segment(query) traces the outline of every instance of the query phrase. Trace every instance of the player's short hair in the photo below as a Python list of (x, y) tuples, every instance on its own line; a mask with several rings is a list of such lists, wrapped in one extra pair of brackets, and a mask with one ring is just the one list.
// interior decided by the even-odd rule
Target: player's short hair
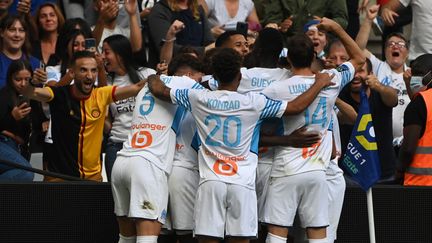
[(214, 76), (217, 81), (221, 83), (229, 83), (233, 82), (236, 77), (240, 72), (240, 69), (242, 65), (242, 57), (234, 50), (230, 48), (222, 48), (213, 56), (212, 61), (212, 67), (214, 72)]
[(312, 41), (307, 35), (303, 34), (296, 34), (288, 40), (288, 57), (293, 67), (298, 68), (305, 68), (310, 67), (314, 58), (314, 46)]
[(75, 52), (72, 58), (71, 63), (73, 65), (75, 65), (77, 60), (84, 58), (91, 58), (95, 59), (95, 54), (92, 52), (84, 50), (85, 51), (81, 51)]
[(168, 67), (168, 75), (172, 76), (181, 69), (186, 67), (198, 72), (203, 72), (202, 64), (200, 60), (192, 55), (187, 53), (182, 53), (184, 54), (177, 55), (172, 59)]
[(237, 31), (233, 30), (229, 31), (226, 31), (217, 38), (215, 43), (215, 47), (222, 47), (226, 45), (229, 40), (230, 40), (231, 36), (238, 35), (243, 35), (243, 34)]

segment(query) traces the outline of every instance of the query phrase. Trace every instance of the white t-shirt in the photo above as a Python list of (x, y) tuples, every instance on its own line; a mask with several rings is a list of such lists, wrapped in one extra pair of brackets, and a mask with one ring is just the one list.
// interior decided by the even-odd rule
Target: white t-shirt
[(200, 175), (201, 178), (200, 183), (210, 180), (221, 181), (227, 183), (237, 184), (251, 189), (255, 189), (255, 182), (257, 162), (258, 144), (258, 140), (260, 124), (262, 119), (273, 117), (281, 117), (285, 111), (287, 102), (283, 101), (277, 101), (269, 99), (263, 95), (253, 92), (242, 94), (236, 92), (221, 90), (214, 91), (202, 90), (171, 89), (171, 98), (173, 102), (182, 106), (190, 111), (196, 122), (199, 140), (199, 149), (198, 156)]
[[(102, 54), (102, 50), (103, 42), (107, 37), (118, 34), (122, 35), (128, 38), (129, 40), (130, 36), (130, 29), (128, 28), (123, 28), (118, 25), (116, 25), (114, 29), (110, 29), (104, 28), (98, 47), (98, 52)], [(91, 26), (93, 27), (90, 29), (94, 30), (95, 26)]]
[[(308, 148), (296, 148), (285, 146), (276, 146), (274, 162), (271, 174), (272, 177), (280, 177), (292, 175), (315, 170), (325, 170), (330, 160), (332, 148), (332, 137), (327, 135), (327, 131), (330, 125), (332, 118), (333, 107), (336, 99), (342, 88), (353, 79), (355, 70), (351, 63), (347, 62), (336, 69), (324, 70), (326, 72), (336, 74), (332, 81), (335, 84), (322, 90), (317, 97), (307, 109), (301, 114), (293, 116), (288, 116), (283, 118), (284, 128), (284, 134), (288, 135), (297, 129), (305, 126), (309, 129), (320, 132), (322, 137), (320, 142), (313, 146)], [(270, 98), (281, 100), (292, 100), (303, 93), (311, 87), (315, 81), (315, 76), (300, 76), (296, 75), (284, 81), (280, 82), (275, 82), (262, 92)]]
[(207, 6), (208, 6), (209, 14), (208, 18), (211, 27), (218, 26), (224, 26), (229, 28), (235, 30), (237, 22), (246, 22), (248, 16), (250, 15), (254, 8), (254, 3), (250, 0), (239, 0), (239, 6), (237, 14), (233, 17), (229, 16), (225, 3), (225, 1), (217, 0), (206, 0)]
[[(389, 86), (397, 90), (398, 100), (398, 105), (393, 108), (392, 118), (393, 120), (393, 135), (394, 141), (401, 141), (403, 136), (403, 127), (404, 113), (406, 108), (410, 101), (407, 91), (405, 83), (403, 79), (403, 73), (396, 73), (392, 70), (388, 63), (380, 60), (371, 54), (370, 59), (372, 64), (373, 72), (378, 78), (383, 85)], [(406, 64), (404, 68), (406, 70)]]
[[(133, 113), (135, 105), (135, 101), (136, 97), (130, 97), (123, 100), (118, 100), (110, 104), (109, 107), (112, 118), (112, 128), (111, 128), (109, 140), (118, 143), (126, 141), (128, 137), (128, 133), (130, 129)], [(111, 84), (116, 86), (121, 87), (127, 86), (132, 84), (128, 74), (122, 76), (118, 76), (117, 74)], [(156, 73), (156, 71), (152, 69), (148, 68), (142, 68), (138, 70), (138, 74), (141, 80), (146, 78), (150, 75)]]
[[(171, 170), (175, 150), (176, 138), (178, 127), (185, 113), (185, 109), (155, 98), (151, 93), (146, 85), (138, 94), (136, 98), (136, 108), (133, 113), (133, 117), (130, 130), (127, 141), (123, 143), (123, 149), (117, 153), (123, 156), (140, 156), (148, 160), (162, 170), (169, 174)], [(161, 78), (166, 85), (171, 88), (204, 88), (199, 84), (187, 77), (161, 76)]]
[(405, 6), (411, 5), (413, 14), (412, 27), (410, 40), (409, 61), (413, 60), (419, 56), (423, 54), (432, 53), (432, 18), (431, 14), (432, 10), (432, 5), (430, 0), (399, 0), (401, 4)]

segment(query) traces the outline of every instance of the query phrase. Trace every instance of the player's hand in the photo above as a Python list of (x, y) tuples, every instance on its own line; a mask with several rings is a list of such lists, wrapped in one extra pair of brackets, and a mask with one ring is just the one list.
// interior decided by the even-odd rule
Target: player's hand
[(320, 21), (320, 22), (317, 26), (318, 30), (323, 31), (333, 31), (339, 27), (340, 28), (341, 28), (339, 24), (333, 20), (325, 17), (321, 18), (316, 16), (313, 18)]
[(299, 148), (311, 147), (313, 145), (319, 142), (321, 139), (320, 133), (317, 131), (308, 131), (306, 127), (302, 127), (294, 131), (294, 132), (287, 136), (288, 140), (289, 138), (292, 144), (292, 147)]
[(30, 113), (31, 109), (31, 108), (26, 101), (18, 106), (16, 106), (12, 109), (11, 114), (16, 121), (22, 120), (25, 117)]
[(156, 69), (158, 75), (163, 74), (167, 75), (168, 71), (168, 65), (164, 59), (163, 61), (157, 64)]
[(376, 18), (377, 17), (380, 6), (381, 5), (376, 4), (371, 6), (367, 9), (367, 13), (366, 15), (367, 19), (372, 20)]
[(373, 90), (377, 91), (382, 85), (378, 79), (375, 75), (369, 75), (366, 77), (365, 84), (366, 85)]
[(160, 76), (158, 75), (152, 74), (154, 75), (150, 75), (147, 80), (149, 90), (157, 97), (158, 97), (158, 95), (162, 94), (165, 87), (166, 87), (164, 83), (160, 80)]
[(389, 26), (393, 26), (395, 23), (395, 17), (399, 17), (399, 15), (395, 12), (387, 8), (383, 8), (385, 9), (382, 9), (381, 16), (385, 24), (385, 25)]
[(334, 79), (335, 74), (323, 73), (317, 73), (315, 76), (315, 84), (320, 85), (322, 89), (323, 88), (336, 84), (332, 82), (333, 77)]

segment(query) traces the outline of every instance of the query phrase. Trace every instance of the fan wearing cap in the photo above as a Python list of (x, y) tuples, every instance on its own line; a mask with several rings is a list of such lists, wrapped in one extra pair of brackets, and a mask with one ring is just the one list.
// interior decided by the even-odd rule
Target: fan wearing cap
[(325, 55), (324, 48), (326, 47), (327, 43), (327, 36), (325, 32), (321, 30), (318, 29), (317, 26), (320, 22), (319, 20), (309, 20), (304, 26), (303, 30), (306, 35), (312, 40), (314, 46), (314, 50), (316, 54), (316, 57), (324, 60), (325, 59)]

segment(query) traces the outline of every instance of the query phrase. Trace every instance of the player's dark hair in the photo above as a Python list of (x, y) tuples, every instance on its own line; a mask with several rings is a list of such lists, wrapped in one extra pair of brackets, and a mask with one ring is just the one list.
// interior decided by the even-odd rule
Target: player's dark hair
[(214, 73), (214, 76), (217, 81), (221, 83), (230, 83), (234, 81), (236, 77), (240, 72), (240, 69), (242, 65), (242, 57), (234, 50), (230, 48), (223, 48), (218, 51), (212, 58), (212, 65)]
[(296, 34), (288, 40), (288, 57), (291, 63), (294, 68), (306, 68), (310, 67), (314, 58), (314, 47), (313, 43), (309, 37), (304, 34)]
[(215, 45), (215, 47), (222, 47), (230, 40), (231, 36), (236, 35), (244, 35), (240, 32), (236, 31), (225, 31), (224, 33), (219, 36), (216, 40)]
[(281, 53), (283, 46), (283, 38), (279, 31), (273, 28), (265, 28), (261, 30), (256, 40), (253, 48), (251, 52), (245, 57), (244, 66), (248, 68), (259, 67), (269, 68), (273, 68), (277, 67), (280, 53)]
[(199, 59), (195, 57), (190, 54), (182, 53), (184, 54), (177, 55), (172, 59), (168, 67), (168, 75), (172, 76), (181, 69), (184, 68), (190, 68), (195, 71), (200, 72), (202, 72), (202, 64)]

